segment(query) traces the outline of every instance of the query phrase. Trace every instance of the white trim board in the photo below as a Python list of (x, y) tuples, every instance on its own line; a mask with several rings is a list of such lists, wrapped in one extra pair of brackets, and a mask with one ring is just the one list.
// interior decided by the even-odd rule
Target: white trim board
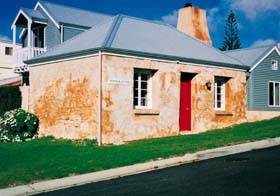
[(38, 7), (40, 7), (52, 21), (59, 30), (60, 26), (56, 20), (55, 22), (55, 20), (47, 11), (40, 2), (37, 2), (37, 3), (34, 8), (34, 10), (37, 10)]
[(255, 64), (249, 71), (250, 72), (251, 72), (265, 59), (274, 51), (276, 51), (280, 57), (280, 52), (278, 48), (276, 47), (278, 46), (274, 46), (268, 53)]

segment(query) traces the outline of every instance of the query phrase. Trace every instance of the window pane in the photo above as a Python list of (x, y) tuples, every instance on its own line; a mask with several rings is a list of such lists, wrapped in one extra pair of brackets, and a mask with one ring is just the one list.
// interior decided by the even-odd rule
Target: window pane
[(219, 100), (217, 103), (217, 108), (221, 108), (221, 102)]
[(219, 87), (217, 87), (217, 93), (220, 94), (221, 92), (221, 88)]
[(146, 82), (141, 82), (141, 89), (143, 90), (147, 90), (148, 83)]
[(134, 80), (138, 80), (138, 73), (134, 73)]
[(280, 93), (279, 88), (279, 83), (275, 83), (275, 105), (278, 106), (279, 106), (279, 91)]
[(221, 95), (219, 94), (217, 94), (217, 101), (221, 101)]
[(147, 106), (147, 99), (145, 98), (141, 98), (141, 106)]
[(5, 55), (12, 55), (13, 49), (12, 47), (5, 47)]
[(269, 105), (274, 105), (274, 83), (269, 83)]
[(138, 98), (135, 97), (134, 100), (134, 106), (138, 106), (139, 105), (138, 102)]
[(147, 91), (146, 90), (142, 90), (141, 93), (141, 98), (147, 98)]
[(141, 81), (147, 81), (148, 79), (148, 74), (141, 74)]
[(134, 88), (138, 88), (138, 81), (134, 81)]

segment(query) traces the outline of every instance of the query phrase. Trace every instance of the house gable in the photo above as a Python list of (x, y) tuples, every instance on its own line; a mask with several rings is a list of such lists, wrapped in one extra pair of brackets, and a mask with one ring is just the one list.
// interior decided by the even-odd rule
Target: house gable
[(279, 51), (278, 49), (274, 49), (266, 55), (265, 56), (260, 63), (257, 64), (251, 72), (249, 82), (247, 83), (249, 91), (250, 103), (248, 104), (249, 106), (249, 110), (254, 110), (275, 111), (280, 111), (280, 107), (270, 107), (268, 102), (269, 98), (269, 86), (269, 81), (271, 81), (280, 82), (280, 69), (276, 70), (272, 70), (271, 64), (272, 60), (278, 60), (279, 63), (280, 61), (280, 56)]
[(274, 46), (272, 49), (263, 56), (259, 57), (260, 58), (254, 65), (250, 70), (250, 72), (251, 72), (259, 65), (265, 60), (266, 60), (268, 56), (274, 52), (275, 52), (279, 55), (277, 56), (280, 56), (280, 52), (278, 48), (276, 47), (278, 46)]

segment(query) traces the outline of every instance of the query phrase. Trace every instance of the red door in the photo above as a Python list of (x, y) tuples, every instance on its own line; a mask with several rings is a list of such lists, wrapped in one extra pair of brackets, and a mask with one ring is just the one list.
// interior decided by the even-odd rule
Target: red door
[(191, 131), (191, 80), (193, 76), (189, 74), (186, 74), (182, 73), (181, 78), (181, 83), (180, 102), (180, 131)]

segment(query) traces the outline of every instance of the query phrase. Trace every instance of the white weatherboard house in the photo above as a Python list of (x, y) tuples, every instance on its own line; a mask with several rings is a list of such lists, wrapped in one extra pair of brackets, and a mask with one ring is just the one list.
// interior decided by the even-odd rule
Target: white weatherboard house
[(21, 48), (20, 45), (16, 45), (14, 46), (11, 41), (4, 40), (0, 40), (0, 86), (15, 85), (21, 85), (21, 77), (17, 74), (15, 74), (12, 68), (13, 62), (13, 51), (18, 49)]

